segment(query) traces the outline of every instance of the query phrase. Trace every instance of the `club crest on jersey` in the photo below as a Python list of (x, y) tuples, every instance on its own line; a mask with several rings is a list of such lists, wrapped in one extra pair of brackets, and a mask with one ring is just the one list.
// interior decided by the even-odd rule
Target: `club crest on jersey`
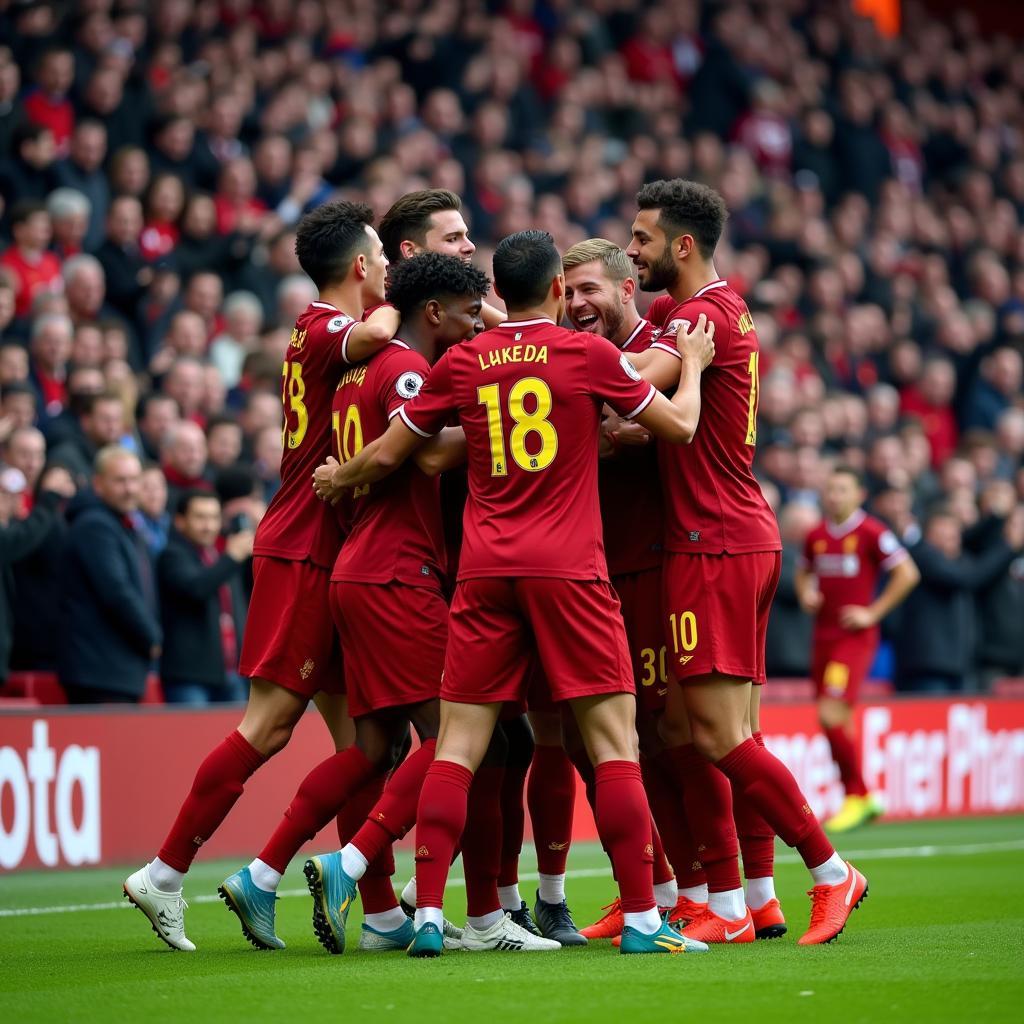
[(640, 374), (626, 355), (622, 353), (619, 360), (621, 366), (627, 376), (633, 380), (638, 382), (642, 379)]
[(342, 314), (331, 318), (327, 321), (326, 330), (331, 333), (337, 333), (343, 330), (345, 327), (353, 322), (352, 318)]
[(417, 396), (423, 384), (423, 379), (422, 375), (414, 371), (407, 371), (400, 376), (396, 382), (395, 387), (397, 394), (403, 398), (407, 399), (411, 399)]

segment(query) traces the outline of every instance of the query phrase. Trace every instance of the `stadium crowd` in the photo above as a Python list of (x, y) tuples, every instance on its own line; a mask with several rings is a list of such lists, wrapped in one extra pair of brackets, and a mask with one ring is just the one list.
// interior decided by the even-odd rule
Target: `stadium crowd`
[[(345, 0), (11, 0), (0, 15), (0, 681), (11, 668), (55, 669), (82, 700), (115, 671), (98, 665), (95, 679), (67, 667), (78, 636), (132, 635), (133, 659), (179, 651), (169, 695), (231, 697), (252, 532), (276, 486), (281, 451), (280, 367), (294, 321), (317, 293), (294, 257), (294, 224), (335, 194), (369, 202), (380, 217), (404, 192), (447, 187), (463, 197), (478, 264), (505, 234), (536, 226), (552, 233), (560, 249), (597, 235), (625, 244), (639, 185), (656, 177), (697, 179), (720, 189), (732, 214), (717, 259), (720, 272), (747, 298), (762, 346), (758, 470), (787, 542), (785, 571), (769, 640), (769, 672), (807, 675), (810, 620), (799, 609), (791, 579), (829, 467), (839, 461), (864, 470), (872, 509), (913, 549), (923, 580), (901, 611), (876, 671), (904, 689), (954, 689), (1024, 672), (1024, 64), (1012, 39), (982, 36), (969, 13), (944, 24), (905, 4), (903, 34), (892, 39), (836, 3), (419, 0), (369, 5)], [(202, 679), (188, 676), (178, 645), (163, 642), (171, 619), (167, 593), (182, 594), (178, 562), (203, 571), (218, 602), (223, 657)], [(118, 490), (117, 461), (96, 470), (96, 453), (114, 443), (140, 455), (142, 486)], [(115, 571), (120, 599), (98, 606), (70, 577)], [(192, 518), (197, 490), (219, 498), (222, 540)], [(131, 523), (116, 558), (103, 546), (119, 519)]]

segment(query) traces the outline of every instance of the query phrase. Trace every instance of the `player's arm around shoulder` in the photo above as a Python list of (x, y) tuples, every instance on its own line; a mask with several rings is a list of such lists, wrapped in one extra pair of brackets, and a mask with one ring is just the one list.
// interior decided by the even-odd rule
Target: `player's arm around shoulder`
[(395, 335), (399, 327), (400, 317), (396, 308), (386, 302), (374, 310), (366, 319), (354, 325), (347, 339), (345, 353), (347, 361), (351, 363), (362, 362), (383, 348)]
[(701, 375), (715, 357), (715, 325), (701, 312), (693, 324), (680, 324), (677, 329), (676, 342), (677, 357), (665, 356), (670, 359), (674, 370), (675, 393), (671, 399), (665, 398), (656, 382), (651, 381), (658, 390), (653, 399), (636, 417), (637, 422), (657, 436), (672, 443), (689, 444), (695, 435), (699, 423), (701, 402), (700, 389)]

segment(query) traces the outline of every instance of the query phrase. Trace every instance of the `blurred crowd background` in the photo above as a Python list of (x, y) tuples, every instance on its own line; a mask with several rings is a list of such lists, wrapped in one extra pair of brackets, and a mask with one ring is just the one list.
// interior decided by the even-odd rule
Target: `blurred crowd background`
[[(762, 344), (758, 473), (781, 522), (788, 562), (774, 617), (768, 669), (777, 676), (807, 674), (810, 630), (791, 589), (792, 563), (818, 512), (818, 489), (837, 460), (864, 470), (871, 508), (919, 553), (925, 579), (889, 630), (875, 673), (902, 689), (975, 688), (1024, 671), (1024, 397), (1024, 52), (1020, 38), (983, 32), (968, 11), (938, 18), (912, 2), (903, 5), (901, 31), (887, 36), (847, 0), (698, 3), (694, 0), (78, 0), (0, 1), (0, 558), (3, 574), (0, 657), (16, 669), (55, 669), (63, 637), (83, 613), (61, 580), (80, 511), (106, 496), (89, 494), (96, 452), (113, 443), (138, 454), (144, 468), (118, 513), (154, 559), (166, 545), (180, 496), (198, 488), (218, 497), (238, 570), (244, 578), (246, 541), (278, 484), (281, 361), (294, 318), (316, 294), (293, 256), (294, 226), (303, 212), (336, 195), (367, 200), (380, 215), (407, 190), (441, 186), (461, 194), (482, 268), (500, 236), (532, 226), (550, 230), (561, 249), (595, 234), (626, 244), (638, 186), (659, 176), (697, 178), (721, 190), (732, 213), (717, 268), (748, 299)], [(40, 483), (60, 496), (29, 554), (11, 532), (40, 503)], [(207, 683), (212, 697), (234, 693), (228, 665), (234, 630), (224, 630), (225, 679)], [(163, 572), (152, 580), (141, 579), (157, 623)]]

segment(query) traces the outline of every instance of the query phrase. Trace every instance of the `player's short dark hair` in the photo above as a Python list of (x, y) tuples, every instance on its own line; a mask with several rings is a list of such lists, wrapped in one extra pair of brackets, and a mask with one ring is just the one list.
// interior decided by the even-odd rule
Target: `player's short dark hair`
[(295, 252), (301, 267), (318, 288), (343, 280), (348, 273), (357, 254), (368, 251), (369, 242), (365, 230), (373, 221), (373, 211), (367, 204), (338, 200), (320, 206), (303, 216), (296, 230)]
[(692, 234), (703, 257), (711, 257), (722, 233), (728, 214), (723, 198), (716, 190), (698, 182), (680, 179), (654, 181), (643, 185), (636, 195), (639, 209), (659, 209), (659, 224), (670, 241), (685, 233)]
[(861, 471), (854, 466), (848, 463), (838, 463), (832, 468), (831, 473), (833, 475), (841, 474), (851, 477), (860, 488), (864, 488), (865, 484), (864, 475)]
[(525, 230), (507, 236), (500, 241), (493, 256), (493, 268), (496, 287), (509, 309), (521, 309), (542, 303), (548, 294), (552, 279), (563, 271), (561, 258), (550, 233), (540, 230)]
[(34, 216), (41, 213), (47, 213), (47, 207), (43, 202), (29, 199), (16, 201), (12, 206), (10, 212), (10, 224), (12, 228), (27, 222)]
[(462, 211), (461, 199), (455, 193), (445, 189), (426, 189), (408, 193), (394, 203), (380, 222), (379, 233), (387, 258), (393, 263), (402, 260), (401, 243), (408, 240), (419, 246), (424, 246), (430, 226), (430, 219), (434, 213), (445, 211)]
[(404, 318), (423, 308), (428, 301), (445, 297), (482, 297), (487, 293), (491, 281), (478, 269), (453, 255), (425, 252), (400, 262), (391, 268), (387, 293), (388, 299)]
[(180, 494), (176, 502), (175, 509), (176, 515), (184, 516), (187, 515), (190, 507), (193, 502), (200, 499), (216, 501), (220, 506), (220, 500), (217, 494), (213, 490), (198, 488), (189, 488)]

